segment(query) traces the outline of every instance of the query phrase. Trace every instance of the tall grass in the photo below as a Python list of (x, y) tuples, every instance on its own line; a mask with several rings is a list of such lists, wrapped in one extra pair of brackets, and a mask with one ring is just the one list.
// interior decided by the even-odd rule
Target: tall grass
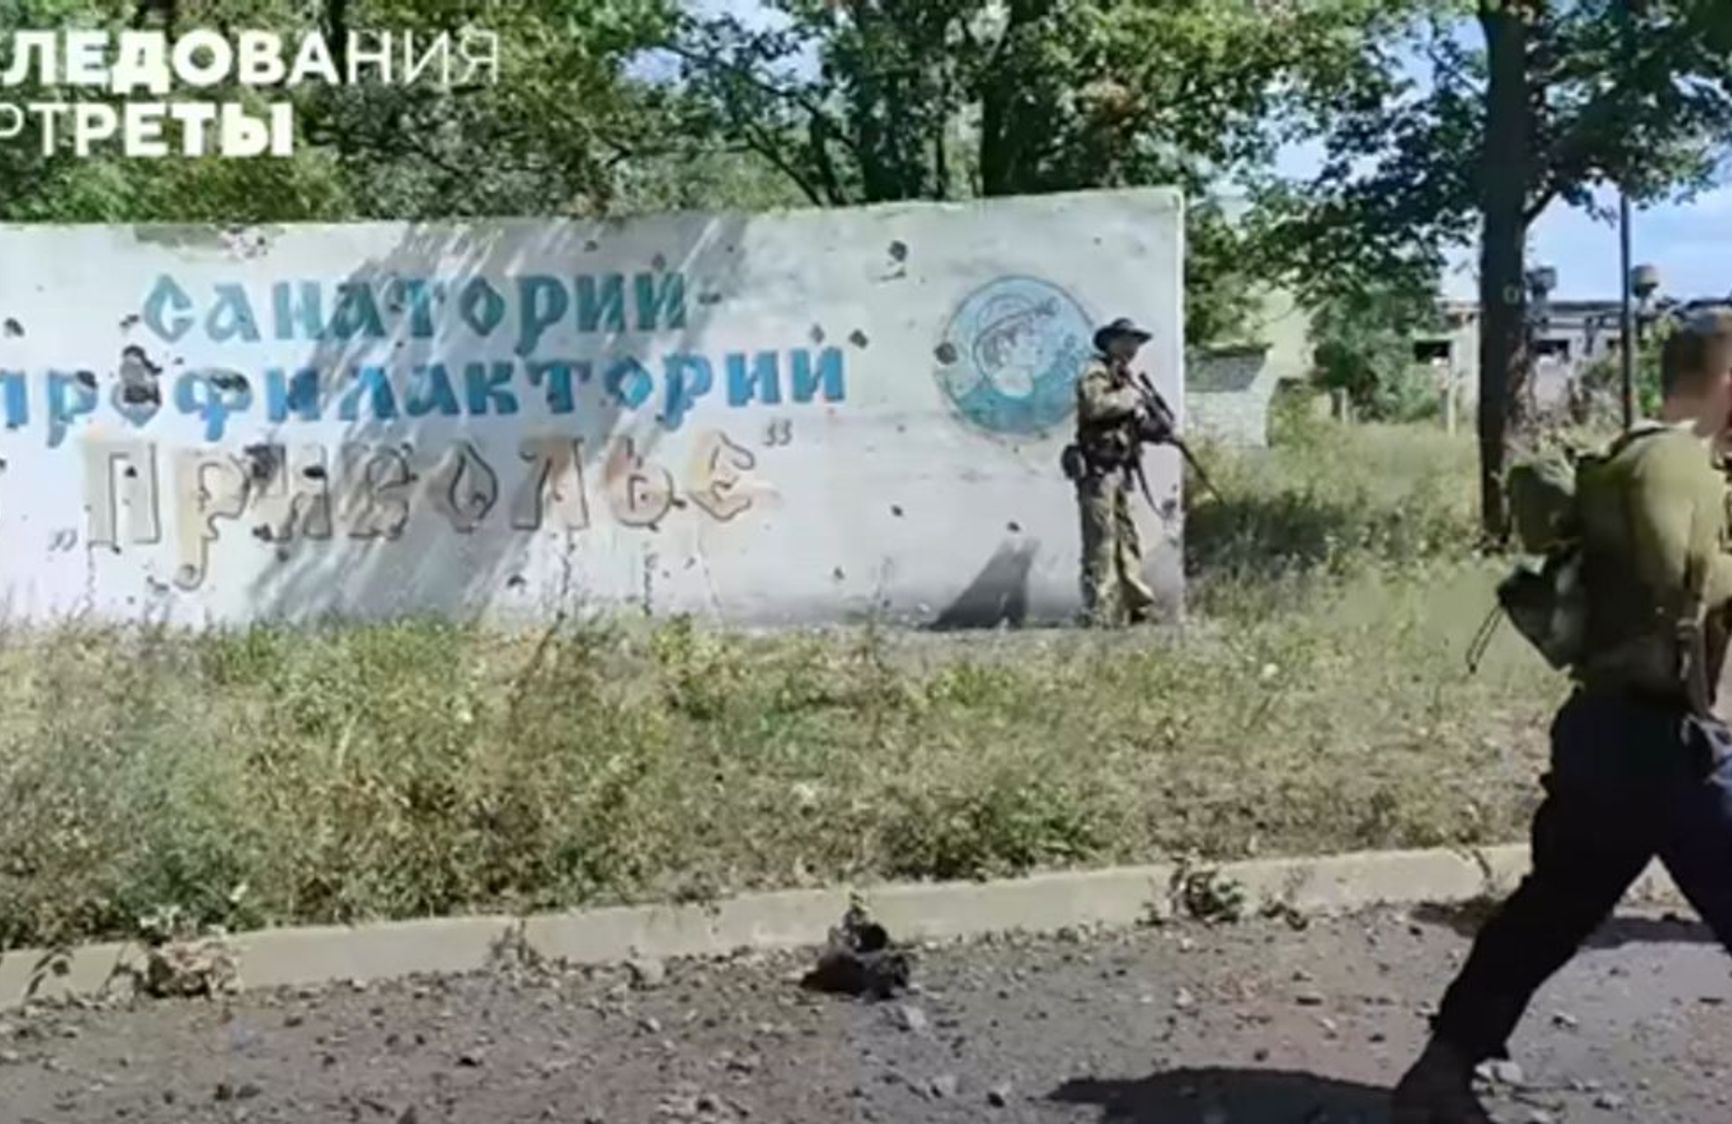
[(892, 878), (971, 877), (1077, 864), (1485, 841), (1511, 837), (1527, 810), (1543, 716), (1561, 689), (1536, 658), (1506, 638), (1477, 677), (1467, 676), (1461, 654), (1487, 608), (1494, 571), (1468, 555), (1471, 449), (1416, 430), (1303, 430), (1267, 457), (1207, 455), (1228, 501), (1198, 501), (1187, 534), (1198, 614), (1180, 634), (1033, 633), (962, 639), (871, 630), (764, 637), (717, 631), (681, 619), (650, 626), (583, 620), (536, 636), (431, 621), (197, 634), (81, 626), (0, 636), (0, 948), (127, 934), (167, 906), (198, 922), (235, 928), (651, 899), (696, 899), (749, 888)]

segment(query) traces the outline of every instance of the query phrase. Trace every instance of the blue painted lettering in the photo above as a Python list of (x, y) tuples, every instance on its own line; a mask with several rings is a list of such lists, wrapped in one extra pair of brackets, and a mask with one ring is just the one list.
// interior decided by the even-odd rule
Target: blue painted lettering
[(29, 417), (28, 404), (28, 386), (25, 374), (21, 372), (2, 371), (0, 375), (0, 386), (3, 386), (6, 420), (6, 426), (10, 429), (20, 428), (28, 424)]
[(616, 332), (625, 332), (624, 279), (621, 274), (608, 274), (599, 279), (592, 275), (578, 275), (577, 280), (579, 330), (586, 333), (603, 329)]
[(461, 411), (454, 389), (444, 364), (416, 365), (408, 381), (404, 397), (405, 413), (411, 417), (419, 417), (434, 413), (448, 417), (457, 416)]
[(566, 287), (558, 278), (542, 275), (519, 278), (519, 295), (522, 322), (517, 354), (527, 357), (535, 350), (547, 329), (556, 324), (567, 315), (570, 305), (570, 298)]
[[(193, 301), (171, 276), (160, 275), (146, 300), (143, 312), (143, 319), (152, 332), (165, 341), (176, 342), (192, 328), (195, 319), (192, 313)], [(172, 322), (165, 322), (164, 313), (171, 308), (176, 314)]]
[(60, 444), (72, 422), (77, 418), (91, 414), (99, 403), (95, 376), (88, 372), (69, 373), (50, 371), (48, 377), (49, 417), (48, 447), (53, 448)]
[(459, 302), (459, 314), (472, 331), (483, 337), (489, 336), (498, 326), (505, 316), (506, 306), (504, 298), (483, 278), (478, 277), (470, 280), (465, 287)]
[[(637, 326), (640, 331), (650, 332), (662, 328), (679, 329), (685, 326), (685, 288), (682, 273), (657, 274), (641, 273), (634, 276), (635, 301), (638, 313)], [(656, 282), (658, 275), (663, 279), (658, 293)]]
[(843, 353), (832, 346), (819, 353), (817, 369), (814, 371), (812, 356), (808, 349), (797, 349), (792, 354), (792, 368), (791, 379), (793, 401), (801, 403), (811, 402), (821, 384), (826, 401), (843, 402), (845, 391), (844, 380)]
[(752, 356), (748, 368), (748, 356), (743, 353), (729, 353), (725, 360), (728, 373), (728, 399), (731, 406), (738, 407), (750, 404), (755, 399), (766, 405), (776, 405), (780, 403), (779, 355), (772, 351), (764, 351)]
[(213, 370), (186, 372), (176, 382), (175, 397), (177, 407), (183, 414), (203, 416), (205, 424), (205, 440), (211, 442), (220, 440), (226, 428), (226, 419), (230, 414), (243, 412), (250, 407), (252, 399), (251, 388), (244, 378), (232, 372)]
[[(474, 362), (465, 365), (465, 384), (468, 413), (483, 417), (491, 412), (500, 415), (511, 415), (518, 412), (518, 401), (509, 387), (515, 368), (511, 362), (484, 363)], [(490, 402), (494, 408), (490, 410)]]
[(395, 397), (388, 370), (378, 366), (355, 367), (351, 383), (338, 407), (341, 420), (350, 421), (358, 420), (360, 398), (365, 392), (370, 398), (372, 415), (375, 419), (384, 420), (395, 418), (397, 414)]
[(371, 285), (365, 282), (346, 282), (338, 285), (338, 297), (331, 324), (331, 333), (339, 339), (346, 341), (361, 336), (372, 339), (383, 339), (386, 333)]
[(698, 397), (709, 392), (713, 382), (711, 366), (708, 360), (701, 356), (689, 354), (679, 354), (666, 357), (664, 364), (667, 398), (662, 420), (668, 428), (678, 428), (685, 416), (695, 404)]
[(298, 300), (296, 283), (280, 282), (273, 286), (273, 300), (275, 319), (275, 338), (280, 341), (297, 339), (297, 325), (300, 330), (300, 337), (314, 342), (326, 339), (322, 310), (323, 303), (320, 287), (317, 282), (304, 281), (298, 283)]
[(261, 338), (247, 292), (240, 284), (224, 283), (216, 286), (218, 300), (206, 320), (206, 334), (213, 342), (224, 343), (238, 338), (246, 342), (256, 342)]
[(574, 372), (580, 380), (588, 381), (591, 367), (589, 361), (580, 361), (575, 364), (567, 361), (540, 361), (529, 363), (527, 374), (530, 384), (539, 387), (546, 384), (546, 396), (550, 411), (557, 415), (570, 414), (575, 411), (575, 397), (573, 385)]
[(444, 294), (443, 285), (431, 285), (425, 279), (401, 279), (396, 283), (403, 296), (408, 301), (412, 336), (423, 339), (432, 338), (436, 332), (433, 306), (435, 299), (442, 299)]
[(649, 371), (636, 358), (628, 357), (614, 363), (604, 375), (604, 386), (607, 392), (629, 407), (634, 408), (642, 405), (653, 393), (654, 381)]
[(273, 423), (282, 423), (292, 414), (302, 421), (318, 421), (321, 413), (321, 399), (319, 373), (311, 369), (300, 369), (290, 378), (280, 367), (266, 370), (266, 387), (267, 417)]

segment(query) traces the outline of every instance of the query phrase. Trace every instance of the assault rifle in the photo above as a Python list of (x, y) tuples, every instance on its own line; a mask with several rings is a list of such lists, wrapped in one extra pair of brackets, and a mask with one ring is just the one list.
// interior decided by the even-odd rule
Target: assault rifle
[(1146, 374), (1137, 371), (1134, 376), (1134, 385), (1144, 401), (1139, 426), (1139, 447), (1133, 458), (1131, 467), (1151, 508), (1156, 508), (1141, 466), (1141, 444), (1171, 445), (1177, 449), (1210, 496), (1221, 502), (1222, 497), (1182, 438), (1177, 435), (1175, 418), (1171, 409), (1156, 389)]

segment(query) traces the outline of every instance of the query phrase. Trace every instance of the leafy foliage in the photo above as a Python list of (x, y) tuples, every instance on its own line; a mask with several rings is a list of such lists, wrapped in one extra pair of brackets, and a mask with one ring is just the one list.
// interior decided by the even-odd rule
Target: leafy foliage
[(1346, 288), (1323, 296), (1313, 315), (1312, 332), (1316, 378), (1323, 387), (1344, 390), (1364, 418), (1404, 422), (1430, 413), (1437, 405), (1437, 394), (1425, 375), (1414, 372), (1413, 334), (1436, 326), (1436, 305), (1431, 292), (1423, 288), (1393, 285)]
[[(1292, 208), (1283, 231), (1313, 280), (1344, 274), (1362, 279), (1436, 268), (1443, 250), (1472, 239), (1488, 181), (1507, 170), (1520, 177), (1524, 227), (1554, 201), (1592, 208), (1594, 187), (1622, 184), (1638, 205), (1688, 194), (1710, 184), (1732, 122), (1732, 23), (1712, 0), (1677, 0), (1627, 4), (1622, 0), (1482, 0), (1478, 4), (1429, 3), (1404, 40), (1371, 49), (1379, 76), (1364, 83), (1365, 101), (1333, 107), (1322, 170), (1298, 192), (1276, 186), (1271, 195)], [(1476, 17), (1486, 38), (1515, 21), (1525, 33), (1520, 70), (1532, 121), (1525, 146), (1483, 163), (1489, 99), (1487, 50), (1471, 44), (1462, 14)], [(1424, 82), (1403, 74), (1416, 61)], [(1627, 41), (1622, 38), (1624, 11), (1631, 10)]]
[[(1376, 44), (1400, 24), (1400, 10), (1374, 0), (1331, 0), (1270, 10), (1250, 0), (767, 0), (756, 17), (683, 15), (673, 0), (0, 0), (0, 27), (162, 28), (172, 35), (203, 26), (323, 31), (335, 46), (353, 29), (414, 28), (420, 41), (474, 27), (500, 33), (501, 81), (457, 88), (371, 83), (272, 92), (294, 100), (300, 137), (296, 156), (281, 160), (77, 158), (9, 144), (0, 154), (0, 218), (30, 221), (163, 221), (248, 222), (522, 214), (588, 214), (703, 207), (764, 208), (973, 197), (1145, 184), (1180, 185), (1191, 199), (1186, 271), (1189, 336), (1198, 343), (1232, 338), (1249, 321), (1255, 280), (1263, 276), (1263, 227), (1228, 216), (1209, 196), (1224, 182), (1268, 163), (1293, 126), (1322, 121), (1324, 106), (1377, 103), (1385, 81)], [(673, 75), (644, 76), (641, 63), (654, 55), (673, 59)], [(230, 88), (211, 96), (247, 100), (257, 92)]]
[[(1272, 15), (1264, 5), (1232, 0), (1022, 0), (1000, 5), (983, 0), (770, 0), (771, 26), (750, 25), (738, 15), (686, 19), (675, 51), (713, 129), (774, 163), (815, 205), (836, 205), (908, 199), (949, 199), (1149, 184), (1178, 185), (1192, 198), (1206, 198), (1227, 176), (1271, 161), (1292, 114), (1347, 96), (1363, 98), (1362, 84), (1381, 82), (1381, 71), (1363, 65), (1370, 45), (1393, 27), (1386, 4), (1347, 0), (1284, 6)], [(1245, 317), (1248, 277), (1255, 275), (1255, 228), (1229, 222), (1216, 205), (1192, 210), (1187, 259), (1188, 332), (1193, 343), (1220, 338)]]
[[(626, 63), (671, 32), (672, 0), (180, 0), (168, 5), (132, 0), (0, 0), (0, 28), (161, 28), (173, 36), (203, 26), (272, 29), (288, 37), (318, 27), (335, 47), (352, 31), (412, 28), (420, 45), (467, 27), (499, 32), (500, 81), (441, 86), (376, 83), (270, 91), (295, 103), (299, 139), (296, 156), (284, 159), (128, 159), (101, 153), (85, 158), (16, 143), (0, 147), (0, 218), (30, 221), (171, 221), (250, 222), (485, 215), (594, 213), (619, 204), (619, 164), (638, 157), (645, 137), (662, 138), (672, 111), (666, 92), (626, 78)], [(26, 91), (16, 100), (89, 98), (89, 88), (75, 91)], [(250, 101), (257, 93), (234, 86), (210, 90), (212, 99)], [(452, 68), (460, 80), (470, 68), (461, 61)]]
[[(1672, 329), (1672, 320), (1661, 318), (1645, 330), (1637, 348), (1632, 372), (1638, 410), (1644, 417), (1657, 416), (1661, 403), (1660, 355), (1665, 339)], [(1583, 372), (1583, 387), (1595, 398), (1596, 403), (1608, 406), (1606, 413), (1613, 414), (1622, 394), (1622, 376), (1621, 357), (1615, 354), (1600, 357)]]
[[(1369, 278), (1411, 278), (1435, 271), (1445, 249), (1481, 233), (1481, 398), (1497, 407), (1481, 414), (1483, 522), (1490, 538), (1502, 539), (1508, 529), (1500, 482), (1508, 443), (1522, 429), (1522, 391), (1530, 370), (1522, 326), (1525, 235), (1530, 225), (1552, 202), (1591, 207), (1595, 187), (1620, 184), (1638, 204), (1688, 193), (1708, 183), (1732, 129), (1732, 23), (1719, 0), (1479, 0), (1424, 3), (1405, 51), (1375, 49), (1383, 77), (1359, 87), (1382, 95), (1344, 106), (1328, 129), (1326, 166), (1302, 192), (1272, 190), (1285, 212), (1276, 246), (1302, 287), (1354, 287)], [(1430, 74), (1424, 84), (1402, 76), (1403, 64), (1417, 57)], [(1464, 18), (1477, 22), (1481, 46), (1473, 46)]]

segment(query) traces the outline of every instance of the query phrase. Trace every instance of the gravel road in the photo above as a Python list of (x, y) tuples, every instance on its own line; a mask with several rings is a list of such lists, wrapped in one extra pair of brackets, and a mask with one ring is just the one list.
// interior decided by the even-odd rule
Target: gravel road
[[(0, 1014), (0, 1122), (24, 1122), (481, 1124), (690, 1121), (935, 1123), (956, 1121), (1316, 1124), (1385, 1119), (1385, 1091), (1418, 1046), (1425, 1013), (1466, 947), (1450, 918), (1384, 911), (1297, 928), (1275, 921), (1214, 928), (1174, 925), (1120, 936), (960, 945), (921, 951), (913, 995), (880, 1004), (804, 993), (793, 982), (810, 958), (778, 956), (597, 971), (514, 969), (473, 976), (111, 1008)], [(1682, 1122), (1732, 1120), (1732, 962), (1691, 923), (1633, 914), (1619, 919), (1541, 995), (1516, 1044), (1517, 1059), (1488, 1082), (1487, 1102), (1501, 1122)]]

